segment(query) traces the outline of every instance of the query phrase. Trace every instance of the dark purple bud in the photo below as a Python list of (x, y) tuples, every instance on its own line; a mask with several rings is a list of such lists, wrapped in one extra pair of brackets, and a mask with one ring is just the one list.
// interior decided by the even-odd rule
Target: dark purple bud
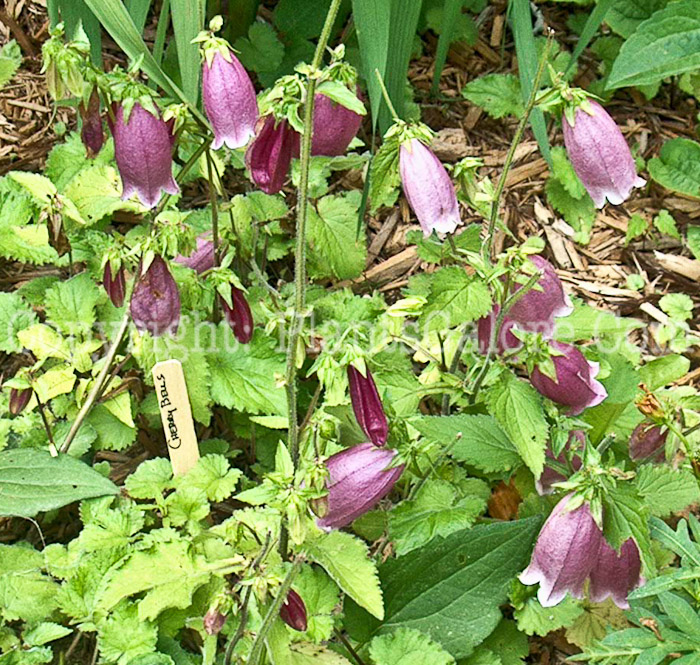
[(226, 621), (226, 616), (218, 609), (214, 607), (209, 609), (203, 619), (204, 628), (206, 633), (209, 635), (217, 635), (222, 629)]
[(577, 415), (581, 413), (587, 408), (599, 404), (607, 397), (607, 393), (603, 385), (595, 379), (599, 371), (599, 364), (587, 360), (577, 348), (571, 345), (552, 341), (549, 346), (563, 354), (551, 356), (557, 379), (553, 380), (541, 372), (536, 366), (530, 377), (532, 384), (541, 394), (555, 402), (570, 407), (569, 415)]
[[(541, 495), (547, 495), (553, 493), (553, 484), (565, 481), (567, 479), (562, 473), (546, 465), (540, 477), (536, 480), (535, 484), (537, 492)], [(585, 443), (585, 436), (582, 430), (574, 430), (570, 432), (567, 443), (567, 448), (571, 446), (575, 438), (579, 441), (581, 445), (580, 449)], [(567, 460), (564, 450), (556, 459), (549, 447), (546, 450), (546, 458), (556, 461), (566, 466)], [(578, 471), (582, 465), (582, 460), (578, 455), (574, 455), (571, 462), (574, 471)]]
[(122, 265), (115, 274), (113, 274), (109, 260), (104, 266), (103, 281), (103, 285), (113, 305), (117, 308), (122, 307), (125, 298), (126, 284), (125, 270)]
[(9, 405), (9, 410), (12, 415), (18, 415), (25, 409), (31, 398), (33, 393), (31, 388), (22, 389), (10, 388)]
[(294, 630), (302, 632), (307, 630), (307, 614), (305, 605), (303, 600), (296, 591), (290, 589), (286, 598), (280, 609), (280, 616), (282, 620)]
[(362, 123), (363, 117), (342, 105), (335, 102), (322, 93), (316, 93), (315, 101), (311, 154), (315, 156), (336, 156), (343, 155), (351, 142), (358, 132)]
[(136, 194), (144, 206), (150, 209), (156, 206), (160, 199), (162, 191), (176, 195), (180, 190), (172, 175), (172, 153), (173, 137), (170, 125), (135, 103), (129, 116), (128, 122), (124, 122), (122, 106), (116, 106), (114, 122), (110, 124), (114, 138), (116, 163), (122, 180), (123, 190), (122, 199), (127, 199)]
[(278, 122), (271, 113), (262, 119), (262, 125), (253, 141), (248, 148), (246, 154), (246, 164), (254, 183), (265, 193), (274, 194), (281, 190), (287, 177), (294, 152), (298, 151), (299, 141), (299, 134), (289, 126), (286, 120)]
[(403, 466), (388, 468), (397, 453), (393, 450), (377, 447), (370, 441), (344, 450), (332, 456), (325, 462), (330, 476), (327, 481), (328, 497), (327, 514), (322, 518), (317, 519), (317, 525), (324, 530), (338, 529), (349, 524), (356, 518), (372, 509), (378, 502), (390, 492), (403, 471)]
[(644, 580), (641, 576), (641, 564), (639, 550), (633, 538), (627, 540), (622, 544), (619, 556), (602, 537), (598, 560), (591, 572), (589, 594), (592, 602), (601, 602), (611, 596), (614, 603), (622, 609), (629, 609), (627, 597), (632, 590), (643, 584)]
[(388, 434), (388, 423), (379, 394), (372, 376), (368, 368), (365, 376), (352, 365), (348, 365), (347, 369), (351, 400), (356, 419), (365, 434), (375, 446), (383, 446), (386, 442)]
[(259, 115), (255, 90), (248, 74), (233, 52), (229, 50), (226, 55), (219, 51), (214, 54), (209, 65), (207, 57), (203, 62), (202, 83), (202, 98), (206, 114), (213, 127), (215, 138), (211, 147), (217, 151), (223, 144), (232, 149), (244, 146), (255, 133), (255, 126)]
[(231, 285), (231, 294), (233, 307), (229, 307), (227, 303), (222, 299), (219, 299), (227, 322), (231, 328), (236, 338), (240, 343), (245, 344), (251, 340), (253, 333), (254, 323), (252, 313), (249, 305), (242, 291)]
[(79, 108), (82, 121), (81, 139), (86, 149), (87, 156), (92, 159), (99, 153), (103, 145), (104, 139), (102, 120), (100, 113), (100, 102), (99, 95), (96, 88), (94, 88), (89, 99), (87, 109), (81, 101)]
[(174, 334), (178, 328), (180, 316), (180, 298), (177, 285), (170, 272), (166, 263), (160, 256), (156, 256), (147, 271), (138, 279), (131, 298), (130, 309), (131, 315), (138, 329), (148, 331), (155, 337), (169, 332)]
[(645, 186), (645, 181), (637, 176), (635, 163), (625, 139), (615, 122), (602, 106), (595, 101), (587, 100), (589, 112), (583, 107), (578, 107), (574, 113), (574, 123), (572, 127), (565, 114), (562, 119), (564, 141), (569, 158), (576, 173), (598, 209), (604, 206), (606, 198), (614, 205), (622, 204), (629, 196), (633, 188)]
[(529, 565), (518, 578), (523, 584), (530, 585), (539, 583), (538, 598), (542, 606), (549, 607), (558, 604), (569, 592), (573, 597), (582, 598), (584, 583), (597, 563), (603, 537), (591, 514), (589, 505), (585, 503), (573, 510), (568, 510), (567, 505), (572, 495), (564, 497), (555, 507), (539, 533)]
[(188, 256), (179, 255), (175, 257), (174, 261), (192, 269), (201, 274), (202, 273), (213, 268), (215, 264), (215, 260), (214, 245), (212, 241), (201, 236), (196, 239), (196, 249)]
[[(508, 351), (519, 349), (522, 345), (521, 341), (511, 332), (516, 325), (515, 321), (506, 316), (503, 321), (498, 335), (498, 339), (494, 340), (495, 345), (494, 349), (500, 355)], [(495, 304), (494, 308), (490, 314), (480, 319), (477, 323), (478, 346), (480, 353), (486, 355), (488, 352), (493, 328), (496, 324), (500, 306)]]
[(426, 237), (434, 231), (448, 233), (454, 232), (460, 221), (459, 208), (453, 184), (445, 168), (432, 151), (419, 140), (415, 138), (402, 144), (400, 148), (399, 169), (404, 193), (419, 222)]
[(663, 461), (666, 441), (668, 436), (668, 430), (664, 430), (659, 426), (649, 422), (644, 422), (636, 426), (631, 435), (629, 442), (629, 455), (632, 460), (637, 461), (650, 459), (656, 462)]

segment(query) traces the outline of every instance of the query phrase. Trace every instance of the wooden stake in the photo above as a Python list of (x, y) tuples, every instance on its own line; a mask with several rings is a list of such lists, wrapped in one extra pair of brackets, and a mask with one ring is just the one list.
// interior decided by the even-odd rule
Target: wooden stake
[(196, 463), (199, 458), (199, 452), (183, 369), (180, 361), (172, 359), (157, 363), (152, 369), (152, 373), (167, 445), (173, 469), (174, 475), (182, 475), (191, 469)]

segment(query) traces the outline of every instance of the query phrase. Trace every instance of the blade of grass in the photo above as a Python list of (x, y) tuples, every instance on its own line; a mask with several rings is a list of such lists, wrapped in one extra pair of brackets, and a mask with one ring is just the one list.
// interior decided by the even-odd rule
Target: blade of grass
[[(384, 79), (389, 95), (399, 117), (403, 119), (405, 108), (405, 97), (408, 66), (423, 0), (391, 0), (391, 19), (387, 57)], [(386, 131), (393, 121), (389, 109), (385, 106), (380, 109), (379, 123), (382, 131)]]
[(595, 35), (612, 5), (614, 4), (615, 0), (599, 0), (592, 12), (589, 14), (576, 46), (573, 52), (571, 60), (568, 65), (565, 73), (568, 73), (575, 65), (579, 57)]
[(383, 77), (386, 72), (386, 68), (391, 18), (391, 2), (387, 0), (352, 0), (354, 22), (359, 44), (363, 73), (365, 79), (367, 83), (370, 100), (370, 107), (372, 118), (373, 130), (376, 129), (382, 100), (382, 93), (374, 73), (377, 68)]
[(201, 64), (198, 45), (191, 42), (204, 27), (204, 9), (202, 0), (171, 0), (171, 15), (176, 44), (183, 91), (192, 104), (197, 105)]
[[(510, 0), (509, 8), (512, 20), (523, 100), (526, 104), (530, 96), (534, 79), (538, 66), (538, 59), (533, 27), (529, 0)], [(547, 162), (551, 165), (550, 147), (544, 115), (540, 109), (536, 108), (531, 112), (530, 122), (541, 153)]]
[(170, 0), (163, 0), (157, 26), (156, 36), (153, 49), (153, 56), (159, 67), (161, 65), (165, 46), (165, 40), (170, 21)]
[[(101, 30), (99, 22), (84, 0), (57, 0), (51, 12), (57, 11), (56, 22), (63, 21), (68, 38), (73, 40), (78, 23), (82, 23), (83, 28), (90, 42), (91, 60), (97, 67), (102, 65), (102, 49)], [(52, 26), (56, 24), (52, 20)]]
[(437, 92), (441, 75), (444, 67), (454, 31), (454, 27), (461, 12), (463, 4), (463, 0), (445, 0), (443, 7), (441, 30), (437, 46), (435, 58), (433, 79), (430, 94), (434, 96)]
[(207, 127), (206, 118), (189, 100), (182, 90), (167, 76), (155, 60), (137, 30), (128, 12), (120, 0), (84, 0), (88, 5), (106, 30), (126, 54), (132, 59), (143, 56), (141, 66), (143, 71), (151, 78), (169, 95), (187, 104), (191, 112), (198, 122)]
[(139, 34), (142, 34), (144, 29), (147, 17), (151, 4), (151, 0), (125, 0), (126, 7), (130, 15)]

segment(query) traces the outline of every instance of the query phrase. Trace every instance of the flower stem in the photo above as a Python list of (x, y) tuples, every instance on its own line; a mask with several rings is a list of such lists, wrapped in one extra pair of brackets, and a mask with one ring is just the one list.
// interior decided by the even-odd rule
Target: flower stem
[[(299, 455), (299, 429), (297, 411), (297, 349), (303, 325), (303, 314), (305, 307), (306, 275), (306, 228), (309, 204), (308, 194), (315, 91), (317, 72), (322, 63), (324, 53), (342, 0), (332, 0), (316, 49), (307, 83), (304, 107), (304, 128), (302, 136), (300, 154), (300, 178), (297, 197), (297, 212), (295, 262), (295, 299), (288, 341), (285, 378), (288, 412), (288, 444), (290, 455), (296, 468)], [(283, 524), (280, 536), (280, 552), (285, 557), (287, 548), (287, 534)]]
[[(218, 199), (214, 176), (214, 170), (212, 157), (210, 151), (206, 150), (207, 169), (212, 221), (212, 239), (214, 251), (214, 267), (220, 266), (219, 245), (218, 205)], [(217, 296), (214, 297), (212, 316), (214, 323), (219, 323), (219, 301)]]
[(513, 161), (516, 150), (521, 141), (531, 113), (538, 99), (538, 93), (541, 81), (548, 58), (552, 37), (550, 36), (547, 41), (542, 55), (524, 113), (520, 120), (506, 158), (494, 195), (491, 208), (487, 233), (483, 246), (483, 255), (486, 259), (490, 259), (496, 223), (498, 219), (501, 198), (505, 187), (507, 177)]
[(385, 101), (394, 121), (399, 123), (400, 119), (393, 105), (381, 74), (377, 68), (375, 68), (374, 72), (377, 79), (379, 83), (381, 91)]
[(282, 583), (274, 600), (269, 607), (254, 643), (248, 661), (248, 665), (258, 665), (260, 661), (264, 647), (265, 640), (273, 624), (278, 617), (281, 606), (286, 598), (296, 576), (300, 570), (303, 558), (299, 555), (294, 562)]

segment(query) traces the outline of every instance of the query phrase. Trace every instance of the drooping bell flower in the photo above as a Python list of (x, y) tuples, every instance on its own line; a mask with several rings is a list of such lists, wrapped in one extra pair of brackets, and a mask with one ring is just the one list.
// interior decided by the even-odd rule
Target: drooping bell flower
[(131, 316), (137, 328), (148, 331), (154, 336), (159, 336), (167, 332), (176, 333), (179, 324), (180, 314), (180, 298), (177, 285), (170, 272), (167, 263), (159, 256), (155, 256), (147, 271), (138, 279), (131, 298), (130, 307)]
[[(572, 313), (573, 307), (553, 266), (545, 259), (537, 254), (529, 257), (535, 269), (542, 274), (536, 285), (523, 294), (511, 307), (504, 319), (496, 345), (499, 354), (519, 348), (523, 345), (511, 332), (513, 328), (526, 332), (540, 333), (546, 338), (553, 336), (555, 325), (555, 318), (567, 316)], [(497, 304), (491, 313), (479, 320), (477, 325), (480, 351), (486, 354), (493, 324), (495, 325), (500, 308)], [(510, 293), (515, 293), (523, 287), (519, 283)]]
[(659, 426), (650, 422), (643, 422), (636, 426), (630, 437), (629, 444), (629, 455), (632, 460), (637, 461), (649, 459), (660, 463), (664, 458), (665, 445), (668, 437), (668, 430), (664, 430)]
[(460, 222), (459, 208), (453, 183), (443, 165), (429, 148), (416, 137), (400, 145), (399, 168), (404, 193), (421, 226), (425, 237), (429, 236), (433, 230), (444, 233), (453, 233)]
[[(553, 484), (565, 481), (567, 478), (557, 470), (547, 465), (545, 459), (545, 465), (542, 473), (535, 483), (536, 489), (541, 496), (550, 494), (554, 491)], [(567, 442), (566, 447), (571, 447), (575, 439), (579, 441), (582, 447), (585, 443), (585, 436), (582, 430), (574, 430), (570, 432)], [(557, 461), (560, 464), (566, 465), (567, 459), (564, 450), (556, 459), (549, 445), (545, 451), (546, 458)], [(582, 461), (579, 455), (574, 455), (571, 461), (571, 465), (574, 471), (578, 471), (582, 465)]]
[(213, 242), (201, 236), (196, 239), (196, 249), (188, 256), (179, 255), (175, 257), (174, 261), (178, 263), (194, 270), (200, 274), (213, 268), (215, 264), (215, 255)]
[(324, 530), (338, 529), (349, 524), (356, 518), (372, 509), (378, 502), (390, 492), (403, 471), (403, 466), (388, 468), (397, 453), (393, 450), (376, 447), (372, 442), (366, 442), (341, 451), (330, 457), (326, 462), (329, 475), (327, 482), (328, 493), (324, 517), (317, 518), (317, 525)]
[(9, 410), (11, 415), (18, 415), (25, 409), (31, 399), (33, 392), (32, 388), (19, 389), (11, 388), (9, 398)]
[(642, 584), (644, 580), (641, 576), (641, 563), (639, 550), (634, 540), (630, 538), (623, 543), (619, 554), (602, 538), (597, 564), (591, 569), (589, 593), (592, 602), (601, 602), (611, 596), (614, 603), (622, 609), (629, 609), (627, 597), (631, 591)]
[(81, 137), (82, 142), (86, 149), (86, 153), (89, 158), (94, 158), (100, 151), (104, 142), (104, 137), (102, 121), (100, 113), (100, 102), (99, 95), (96, 88), (93, 88), (87, 107), (81, 102), (79, 106), (79, 112), (82, 120)]
[(588, 503), (584, 503), (573, 510), (568, 510), (567, 505), (572, 495), (566, 496), (557, 504), (540, 531), (534, 548), (529, 566), (518, 576), (522, 583), (528, 585), (539, 583), (538, 598), (542, 606), (548, 607), (556, 605), (569, 593), (576, 598), (583, 598), (584, 583), (598, 561), (603, 535), (592, 517)]
[(336, 156), (343, 155), (351, 142), (358, 132), (362, 123), (363, 116), (358, 114), (344, 106), (335, 102), (327, 96), (318, 92), (315, 96), (313, 130), (311, 154), (315, 156)]
[(249, 75), (238, 59), (229, 48), (215, 50), (212, 56), (205, 54), (202, 73), (202, 100), (207, 117), (212, 125), (215, 137), (212, 146), (215, 151), (224, 144), (231, 149), (241, 148), (255, 135), (255, 127), (258, 117), (258, 108), (255, 90)]
[(557, 380), (551, 379), (535, 367), (530, 377), (531, 383), (541, 394), (555, 402), (569, 407), (569, 415), (577, 415), (582, 413), (585, 409), (599, 404), (608, 396), (604, 386), (595, 378), (599, 371), (599, 364), (588, 360), (577, 348), (569, 344), (551, 341), (550, 346), (563, 355), (552, 355), (551, 359), (554, 365)]
[(293, 153), (298, 150), (299, 142), (299, 134), (293, 130), (286, 120), (277, 121), (273, 115), (269, 114), (262, 119), (260, 128), (255, 138), (249, 146), (246, 153), (246, 164), (254, 183), (264, 192), (268, 194), (274, 194), (280, 192), (288, 175)]
[(116, 106), (114, 111), (115, 119), (110, 125), (114, 138), (115, 156), (123, 187), (122, 199), (128, 199), (135, 193), (143, 205), (149, 209), (155, 207), (161, 198), (161, 193), (177, 194), (180, 190), (172, 175), (172, 148), (174, 139), (169, 124), (145, 109), (138, 103), (134, 103), (128, 121), (124, 121), (124, 114), (122, 106)]
[(294, 630), (302, 632), (307, 630), (307, 613), (305, 603), (299, 594), (292, 589), (290, 589), (285, 600), (280, 608), (280, 618)]
[(623, 203), (629, 196), (633, 188), (645, 186), (645, 181), (637, 176), (635, 163), (628, 146), (620, 130), (613, 119), (600, 104), (590, 99), (583, 105), (575, 109), (573, 126), (565, 114), (562, 119), (564, 141), (569, 158), (575, 171), (597, 208), (602, 208), (606, 200), (615, 205)]
[(368, 368), (364, 377), (361, 372), (352, 365), (348, 365), (347, 370), (351, 401), (354, 413), (358, 423), (366, 435), (375, 446), (383, 446), (386, 442), (388, 434), (388, 423), (377, 388)]
[(103, 285), (113, 305), (117, 308), (121, 308), (124, 302), (126, 287), (125, 267), (120, 266), (114, 274), (109, 260), (104, 265), (103, 280)]
[(227, 303), (221, 297), (220, 301), (224, 316), (239, 343), (246, 344), (251, 340), (253, 334), (254, 322), (251, 310), (243, 292), (234, 286), (231, 286), (231, 297), (233, 307), (229, 307)]

